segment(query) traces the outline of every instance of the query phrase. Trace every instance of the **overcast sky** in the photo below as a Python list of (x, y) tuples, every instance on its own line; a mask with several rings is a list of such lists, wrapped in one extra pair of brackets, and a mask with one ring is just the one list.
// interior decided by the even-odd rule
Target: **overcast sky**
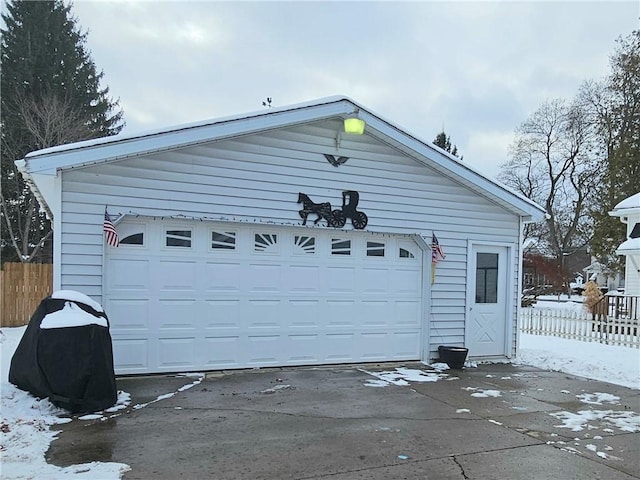
[(103, 82), (125, 110), (126, 134), (263, 109), (262, 102), (269, 96), (278, 107), (334, 95), (347, 95), (377, 114), (429, 142), (444, 128), (464, 156), (464, 162), (493, 179), (500, 164), (506, 161), (514, 130), (546, 99), (573, 97), (585, 79), (600, 79), (607, 74), (616, 39), (639, 28), (640, 2), (572, 2), (433, 2), (334, 2), (100, 1), (75, 0), (73, 11), (82, 29), (88, 31), (87, 46), (99, 70), (105, 71)]

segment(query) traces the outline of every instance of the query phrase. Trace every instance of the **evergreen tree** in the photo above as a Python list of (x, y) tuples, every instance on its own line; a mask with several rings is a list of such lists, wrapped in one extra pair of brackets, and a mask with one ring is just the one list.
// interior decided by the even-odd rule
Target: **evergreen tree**
[(108, 97), (109, 89), (99, 86), (104, 73), (98, 71), (85, 46), (87, 34), (82, 32), (71, 12), (72, 5), (65, 5), (62, 0), (46, 1), (8, 0), (3, 18), (1, 49), (1, 143), (0, 156), (2, 178), (0, 224), (2, 231), (0, 248), (3, 261), (48, 261), (51, 257), (51, 227), (47, 213), (42, 210), (33, 194), (13, 164), (31, 151), (62, 144), (117, 134), (124, 127), (123, 114), (117, 102)]
[(462, 156), (458, 154), (458, 150), (456, 145), (452, 145), (450, 138), (444, 131), (439, 133), (433, 141), (433, 144), (450, 153), (454, 156), (459, 157), (462, 161)]
[(597, 207), (592, 214), (595, 226), (595, 231), (591, 243), (593, 255), (611, 272), (619, 272), (623, 270), (623, 259), (615, 254), (616, 249), (626, 238), (626, 227), (619, 220), (608, 215), (615, 205), (626, 198), (640, 192), (640, 30), (632, 32), (628, 37), (618, 39), (617, 48), (611, 58), (611, 73), (603, 84), (587, 84), (584, 89), (585, 96), (593, 108), (607, 154), (603, 167), (604, 178), (597, 193)]

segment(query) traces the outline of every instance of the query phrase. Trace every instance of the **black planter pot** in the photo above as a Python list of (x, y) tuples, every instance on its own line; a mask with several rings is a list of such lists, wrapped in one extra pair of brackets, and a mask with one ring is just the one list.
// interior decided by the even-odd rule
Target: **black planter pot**
[(453, 369), (462, 369), (464, 365), (468, 353), (468, 349), (463, 347), (447, 346), (439, 346), (438, 351), (441, 362), (447, 363), (448, 366)]

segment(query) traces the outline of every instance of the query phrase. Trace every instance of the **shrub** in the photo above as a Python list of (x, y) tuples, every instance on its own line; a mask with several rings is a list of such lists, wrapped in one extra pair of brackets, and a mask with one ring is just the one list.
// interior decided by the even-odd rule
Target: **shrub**
[(590, 281), (585, 284), (584, 292), (581, 294), (585, 297), (583, 303), (586, 309), (591, 313), (593, 313), (595, 305), (604, 297), (600, 289), (594, 281)]

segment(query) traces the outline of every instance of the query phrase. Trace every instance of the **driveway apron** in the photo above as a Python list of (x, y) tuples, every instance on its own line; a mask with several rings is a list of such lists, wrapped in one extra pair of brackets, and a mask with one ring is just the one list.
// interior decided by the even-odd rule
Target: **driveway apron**
[[(382, 364), (308, 368), (292, 368), (206, 373), (202, 379), (175, 375), (118, 378), (118, 388), (131, 394), (131, 402), (125, 409), (63, 424), (47, 455), (47, 462), (61, 466), (97, 461), (126, 463), (131, 467), (124, 479), (384, 479), (395, 478), (418, 479), (640, 479), (640, 391), (563, 374), (507, 364), (493, 364), (441, 372), (419, 364)], [(412, 379), (417, 369), (427, 373), (417, 381)], [(410, 380), (399, 379), (404, 371)]]

